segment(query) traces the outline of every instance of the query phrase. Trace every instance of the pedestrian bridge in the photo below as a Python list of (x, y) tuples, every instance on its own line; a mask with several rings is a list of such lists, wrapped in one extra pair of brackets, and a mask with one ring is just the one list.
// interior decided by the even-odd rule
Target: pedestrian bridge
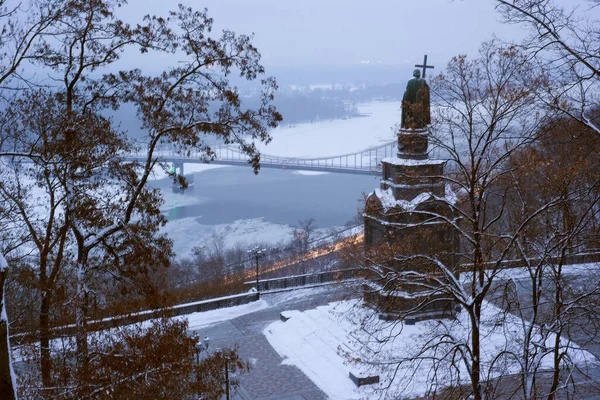
[[(358, 152), (327, 157), (315, 158), (304, 158), (284, 157), (265, 154), (261, 154), (260, 164), (261, 168), (269, 168), (313, 171), (367, 175), (380, 175), (381, 160), (387, 157), (395, 156), (398, 142), (394, 141), (379, 146), (365, 149)], [(183, 173), (183, 163), (209, 163), (217, 165), (248, 166), (247, 156), (232, 146), (221, 146), (213, 149), (216, 157), (210, 162), (202, 152), (191, 152), (185, 155), (169, 149), (160, 149), (154, 152), (163, 161), (173, 163), (177, 168), (181, 168), (180, 173)], [(126, 155), (125, 160), (136, 160), (143, 161), (146, 157), (142, 152)]]

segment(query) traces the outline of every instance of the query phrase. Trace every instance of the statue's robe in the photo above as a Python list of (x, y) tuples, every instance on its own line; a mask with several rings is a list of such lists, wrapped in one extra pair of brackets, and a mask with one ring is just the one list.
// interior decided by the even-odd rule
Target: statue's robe
[(415, 129), (424, 128), (431, 123), (430, 106), (430, 101), (429, 88), (425, 80), (420, 78), (413, 78), (408, 81), (403, 98), (402, 105), (402, 110), (401, 127), (407, 129)]

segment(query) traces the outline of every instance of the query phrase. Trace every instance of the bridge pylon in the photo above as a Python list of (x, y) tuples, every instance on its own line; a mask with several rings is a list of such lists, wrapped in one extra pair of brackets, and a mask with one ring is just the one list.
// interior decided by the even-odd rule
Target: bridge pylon
[(184, 163), (182, 162), (172, 162), (171, 171), (171, 173), (175, 174), (175, 173), (182, 176), (184, 175)]
[[(175, 161), (177, 162), (172, 162), (171, 171), (172, 174), (176, 174), (179, 176), (184, 176), (184, 162), (179, 162)], [(186, 189), (181, 188), (179, 181), (175, 180), (172, 184), (172, 193), (183, 193)], [(194, 181), (193, 175), (189, 175), (191, 176), (185, 177), (188, 185), (187, 189), (191, 189), (193, 187)]]

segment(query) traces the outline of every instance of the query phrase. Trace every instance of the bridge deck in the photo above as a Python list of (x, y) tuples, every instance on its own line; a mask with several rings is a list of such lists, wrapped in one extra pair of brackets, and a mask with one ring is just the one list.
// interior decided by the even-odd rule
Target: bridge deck
[[(380, 175), (380, 165), (382, 159), (393, 155), (396, 150), (396, 141), (363, 150), (359, 152), (322, 158), (303, 158), (283, 157), (261, 154), (260, 168), (267, 168), (289, 170), (300, 170), (363, 175)], [(215, 159), (209, 162), (217, 165), (248, 166), (247, 156), (235, 148), (227, 147), (222, 147), (214, 150), (215, 154)], [(198, 153), (192, 153), (188, 156), (184, 156), (174, 151), (162, 149), (155, 154), (164, 161), (180, 164), (185, 163), (208, 163), (204, 154)], [(135, 160), (142, 161), (146, 158), (144, 154), (131, 154), (123, 157), (127, 160)]]

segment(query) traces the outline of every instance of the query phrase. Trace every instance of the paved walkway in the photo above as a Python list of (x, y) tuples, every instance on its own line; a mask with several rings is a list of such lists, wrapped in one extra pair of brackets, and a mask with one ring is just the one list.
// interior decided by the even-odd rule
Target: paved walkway
[(283, 360), (270, 345), (262, 332), (270, 323), (279, 320), (279, 314), (286, 310), (307, 310), (352, 296), (357, 291), (337, 286), (327, 286), (318, 288), (298, 290), (274, 294), (263, 295), (262, 299), (269, 304), (268, 308), (194, 331), (202, 337), (209, 336), (211, 349), (238, 346), (240, 356), (251, 364), (250, 372), (239, 376), (240, 385), (233, 399), (246, 400), (318, 400), (328, 398), (301, 370), (294, 366), (282, 364)]

